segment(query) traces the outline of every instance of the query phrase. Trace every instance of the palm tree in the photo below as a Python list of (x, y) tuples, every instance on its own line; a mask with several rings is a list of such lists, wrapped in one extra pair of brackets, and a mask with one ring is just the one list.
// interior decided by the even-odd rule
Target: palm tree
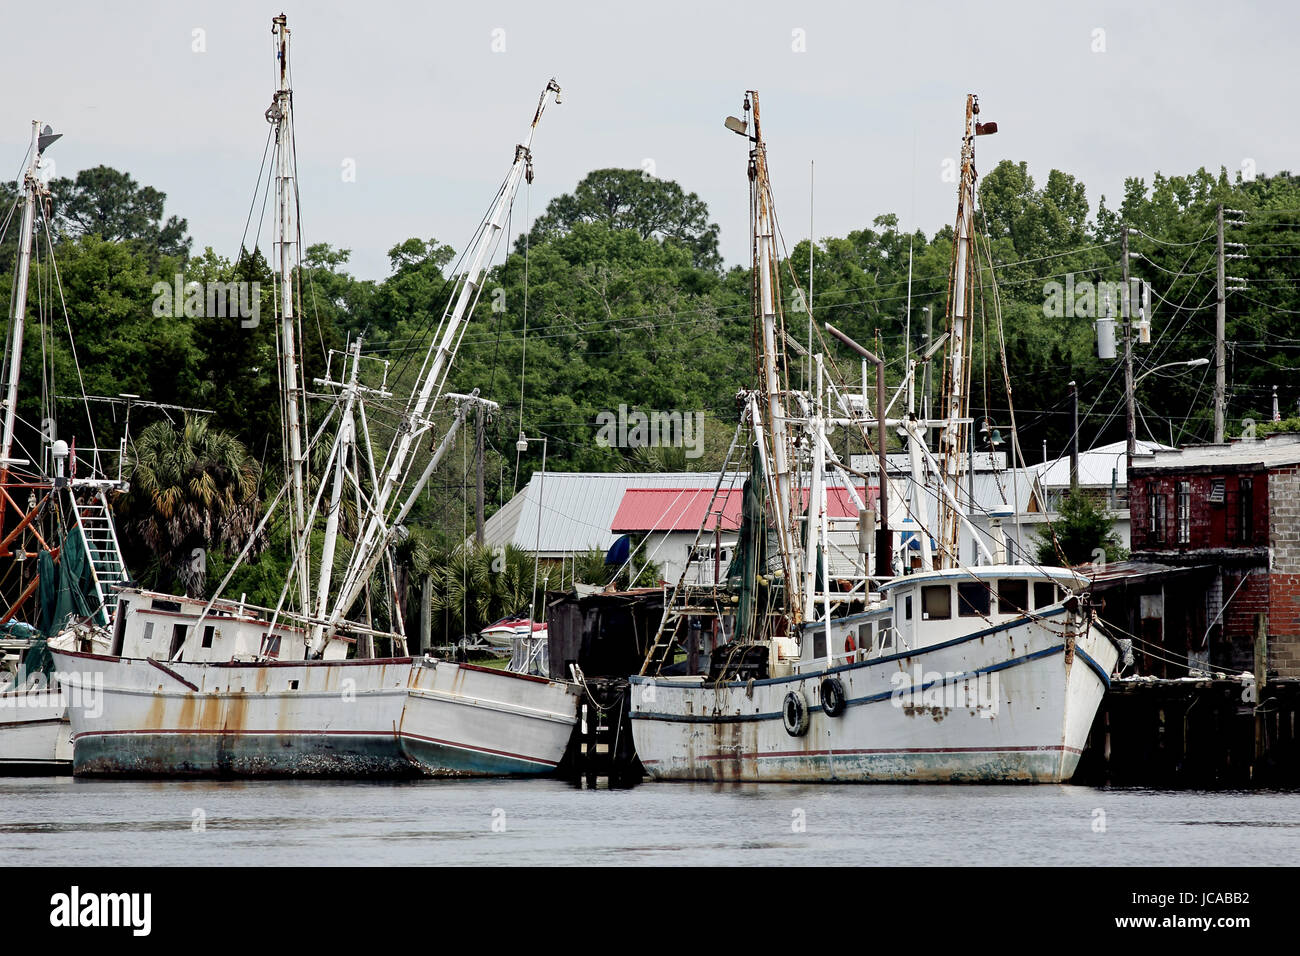
[(179, 427), (167, 420), (147, 426), (127, 454), (131, 488), (118, 505), (128, 546), (145, 552), (157, 566), (157, 584), (177, 582), (190, 597), (203, 595), (207, 551), (216, 548), (229, 552), (240, 550), (255, 527), (260, 511), (258, 492), (262, 466), (231, 433), (211, 428), (208, 419), (187, 415)]

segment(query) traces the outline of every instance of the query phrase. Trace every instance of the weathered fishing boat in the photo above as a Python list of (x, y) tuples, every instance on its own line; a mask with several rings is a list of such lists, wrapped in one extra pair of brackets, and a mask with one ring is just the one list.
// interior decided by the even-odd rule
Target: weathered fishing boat
[[(968, 97), (945, 347), (943, 419), (887, 418), (882, 361), (828, 325), (827, 329), (877, 365), (878, 494), (872, 502), (825, 440), (832, 427), (866, 428), (865, 361), (863, 394), (850, 396), (827, 375), (823, 354), (811, 356), (810, 388), (798, 393), (788, 386), (774, 216), (756, 92), (746, 96), (744, 119), (728, 118), (727, 127), (748, 138), (754, 244), (755, 335), (758, 387), (740, 396), (752, 442), (740, 533), (726, 583), (703, 588), (680, 582), (640, 674), (632, 678), (631, 720), (638, 757), (655, 779), (834, 782), (1065, 781), (1071, 777), (1120, 650), (1095, 621), (1082, 575), (1065, 568), (1008, 563), (1000, 536), (989, 546), (973, 531), (959, 498), (961, 470), (971, 440), (968, 407), (973, 272), (974, 138), (997, 127), (977, 123), (978, 103)], [(707, 619), (727, 640), (710, 650), (706, 674), (672, 675), (675, 648), (708, 632)], [(898, 543), (890, 529), (892, 499), (919, 532), (920, 567), (895, 576)], [(904, 434), (912, 464), (907, 494), (892, 494), (884, 452), (890, 427)], [(847, 529), (830, 516), (828, 493), (852, 498), (860, 512)], [(963, 524), (980, 548), (986, 564), (963, 564), (958, 547)], [(938, 459), (921, 439), (930, 426), (941, 429)], [(875, 573), (867, 565), (874, 538)]]
[[(54, 684), (49, 646), (77, 649), (97, 646), (97, 628), (112, 620), (116, 587), (126, 576), (112, 523), (107, 494), (122, 487), (121, 478), (108, 476), (98, 448), (83, 449), (79, 476), (77, 452), (58, 436), (58, 419), (49, 384), (43, 389), (38, 428), (18, 414), (29, 281), (43, 245), (52, 262), (54, 244), (50, 229), (49, 164), (44, 160), (45, 150), (62, 136), (34, 120), (28, 157), (18, 181), (15, 203), (0, 228), (1, 235), (18, 215), (17, 251), (3, 370), (3, 425), (0, 431), (0, 581), (3, 614), (0, 618), (0, 773), (66, 773), (71, 771), (72, 749), (67, 697)], [(35, 318), (43, 340), (54, 333), (43, 296)], [(59, 273), (54, 269), (45, 281), (57, 286)]]
[[(113, 655), (55, 654), (68, 687), (89, 681), (102, 688), (102, 715), (94, 720), (72, 713), (75, 774), (356, 776), (544, 773), (558, 765), (577, 719), (577, 685), (408, 656), (399, 613), (394, 609), (388, 631), (354, 618), (354, 610), (381, 568), (390, 605), (397, 607), (392, 553), (406, 519), (472, 409), (493, 404), (471, 395), (442, 394), (462, 333), (481, 292), (483, 275), (500, 238), (521, 179), (532, 175), (531, 139), (543, 110), (560, 88), (551, 80), (472, 248), (382, 463), (374, 460), (366, 399), (391, 399), (386, 370), (365, 376), (360, 340), (343, 353), (332, 353), (321, 387), (332, 389), (333, 401), (313, 439), (318, 441), (332, 422), (337, 424), (315, 496), (309, 496), (311, 447), (302, 441), (307, 402), (295, 349), (295, 304), (290, 248), (300, 245), (289, 221), (296, 204), (287, 22), (275, 18), (279, 83), (267, 117), (276, 127), (278, 178), (277, 230), (281, 267), (279, 332), (286, 473), (284, 485), (241, 554), (241, 561), (285, 498), (294, 556), (276, 608), (257, 608), (215, 598), (205, 602), (124, 590)], [(349, 492), (358, 505), (358, 530), (339, 582), (333, 580), (342, 506)], [(435, 405), (442, 396), (454, 407), (451, 425), (421, 471), (415, 454), (422, 439), (433, 434)], [(321, 517), (324, 525), (319, 559), (313, 560), (312, 538)], [(385, 642), (398, 656), (372, 659), (374, 643)], [(343, 359), (336, 378), (329, 373), (335, 358)]]

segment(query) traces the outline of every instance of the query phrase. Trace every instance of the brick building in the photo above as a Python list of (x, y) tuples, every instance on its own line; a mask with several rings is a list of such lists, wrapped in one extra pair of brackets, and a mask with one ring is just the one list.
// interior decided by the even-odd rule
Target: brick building
[(1175, 648), (1219, 671), (1254, 671), (1255, 615), (1267, 616), (1269, 676), (1300, 677), (1300, 435), (1291, 433), (1135, 456), (1129, 471), (1132, 555), (1134, 561), (1213, 569), (1192, 585), (1165, 591), (1164, 602), (1179, 601), (1181, 614), (1192, 613), (1206, 622), (1203, 639), (1189, 638), (1187, 648)]

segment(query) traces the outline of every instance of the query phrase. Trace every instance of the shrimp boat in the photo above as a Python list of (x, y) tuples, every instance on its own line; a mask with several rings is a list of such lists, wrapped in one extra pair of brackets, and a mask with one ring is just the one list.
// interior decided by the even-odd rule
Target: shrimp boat
[[(294, 546), (291, 566), (275, 609), (215, 597), (202, 601), (123, 588), (110, 655), (55, 651), (61, 681), (70, 688), (100, 687), (101, 714), (72, 710), (75, 775), (230, 776), (379, 776), (546, 773), (558, 766), (577, 720), (578, 685), (408, 655), (397, 602), (392, 548), (403, 533), (403, 524), (470, 412), (495, 405), (477, 395), (443, 394), (446, 378), (522, 178), (532, 179), (531, 139), (547, 103), (561, 92), (553, 79), (543, 91), (527, 135), (477, 234), (457, 283), (382, 461), (375, 460), (367, 401), (392, 399), (385, 364), (363, 356), (359, 339), (345, 353), (331, 352), (319, 388), (331, 390), (332, 400), (309, 445), (301, 440), (307, 421), (306, 394), (295, 348), (295, 286), (290, 249), (302, 246), (290, 220), (297, 204), (287, 21), (276, 17), (278, 86), (267, 119), (276, 127), (277, 228), (280, 263), (279, 335), (286, 475), (284, 484), (216, 593), (220, 595), (283, 499)], [(433, 412), (440, 397), (452, 406), (451, 424), (421, 470), (418, 446), (434, 434)], [(369, 592), (378, 578), (393, 609), (387, 631), (371, 620)], [(326, 440), (335, 425), (317, 492), (307, 469), (314, 443)], [(342, 502), (350, 496), (358, 505), (355, 541), (341, 539)], [(319, 558), (313, 561), (312, 540), (324, 519)], [(397, 656), (372, 658), (376, 642), (386, 644)], [(338, 581), (333, 580), (336, 554), (345, 565)]]
[[(73, 445), (59, 438), (57, 409), (43, 394), (39, 429), (18, 415), (29, 280), (40, 266), (42, 245), (53, 262), (46, 149), (62, 136), (34, 120), (28, 159), (18, 180), (16, 203), (3, 223), (6, 229), (21, 209), (4, 370), (3, 430), (0, 439), (0, 594), (5, 609), (0, 619), (0, 773), (70, 773), (72, 750), (67, 697), (53, 684), (51, 646), (72, 650), (102, 647), (98, 631), (112, 619), (116, 596), (113, 589), (127, 577), (111, 519), (108, 495), (124, 486), (119, 473), (111, 475), (93, 441), (78, 454)], [(36, 315), (43, 341), (54, 334), (43, 295)], [(40, 282), (60, 283), (56, 268)]]
[[(638, 756), (651, 778), (670, 780), (830, 782), (1060, 782), (1071, 778), (1120, 650), (1095, 620), (1083, 576), (1067, 568), (1010, 563), (998, 520), (990, 544), (977, 533), (960, 501), (962, 469), (972, 435), (968, 416), (974, 264), (974, 138), (997, 127), (977, 122), (978, 101), (968, 96), (944, 351), (944, 418), (918, 420), (912, 383), (917, 363), (909, 360), (905, 380), (910, 411), (888, 419), (882, 360), (828, 324), (825, 329), (863, 357), (863, 390), (855, 395), (831, 380), (825, 353), (810, 355), (809, 389), (795, 392), (788, 383), (774, 216), (757, 92), (748, 92), (744, 118), (728, 118), (726, 126), (749, 139), (757, 389), (741, 393), (742, 426), (752, 437), (739, 538), (726, 580), (708, 588), (689, 586), (684, 572), (639, 674), (632, 677), (631, 723)], [(876, 425), (879, 489), (873, 501), (826, 441), (832, 427), (857, 428), (870, 447), (867, 424)], [(679, 675), (672, 659), (678, 647), (708, 631), (708, 619), (725, 640), (709, 652), (707, 672)], [(912, 467), (905, 491), (891, 491), (884, 452), (890, 427), (904, 437)], [(830, 517), (830, 496), (851, 497), (859, 514), (846, 520)], [(890, 526), (900, 513), (919, 531), (899, 548)], [(964, 532), (980, 547), (979, 564), (961, 563), (959, 547)], [(877, 366), (874, 424), (868, 417), (867, 361)], [(938, 455), (932, 454), (923, 436), (931, 426), (940, 430)], [(894, 574), (900, 551), (909, 557), (903, 574)], [(910, 566), (912, 541), (919, 543), (919, 567)]]

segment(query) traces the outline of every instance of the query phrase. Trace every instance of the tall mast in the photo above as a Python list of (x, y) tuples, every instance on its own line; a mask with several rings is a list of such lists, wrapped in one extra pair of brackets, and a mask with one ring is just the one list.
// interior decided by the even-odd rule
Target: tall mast
[[(940, 439), (940, 456), (943, 472), (940, 476), (951, 494), (939, 496), (939, 542), (941, 566), (952, 567), (959, 564), (958, 537), (961, 518), (958, 509), (961, 469), (970, 438), (968, 418), (971, 348), (970, 323), (974, 267), (974, 227), (973, 218), (975, 198), (974, 138), (983, 130), (974, 118), (979, 114), (978, 98), (969, 93), (967, 98), (956, 221), (954, 231), (948, 302), (948, 339), (945, 347), (943, 412), (945, 420)], [(989, 133), (997, 130), (991, 123)]]
[[(561, 89), (553, 78), (544, 89), (523, 143), (516, 146), (514, 160), (467, 260), (470, 264), (460, 280), (459, 290), (444, 317), (423, 366), (397, 438), (388, 455), (379, 487), (343, 580), (329, 622), (331, 629), (347, 614), (389, 546), (391, 535), (430, 476), (439, 456), (435, 457), (411, 488), (403, 505), (389, 522), (389, 510), (395, 492), (402, 486), (410, 468), (410, 454), (416, 442), (431, 426), (428, 416), (441, 391), (464, 329), (481, 292), (484, 273), (500, 239), (521, 180), (532, 181), (531, 142), (543, 112), (552, 99), (560, 103)], [(452, 427), (456, 429), (464, 421), (464, 406)], [(317, 641), (312, 650), (318, 654), (324, 644)]]
[(7, 475), (12, 464), (19, 464), (12, 458), (16, 417), (17, 393), (20, 375), (32, 240), (36, 205), (48, 192), (39, 175), (43, 151), (61, 136), (47, 127), (42, 131), (39, 121), (32, 121), (31, 159), (19, 183), (23, 206), (19, 250), (14, 289), (11, 301), (10, 322), (11, 336), (9, 347), (10, 363), (7, 374), (3, 435), (0, 441), (0, 475)]
[[(291, 540), (296, 540), (306, 523), (306, 462), (302, 441), (304, 393), (296, 350), (293, 267), (297, 244), (296, 230), (293, 221), (296, 204), (296, 158), (293, 151), (292, 102), (289, 65), (290, 33), (284, 13), (274, 18), (272, 32), (277, 38), (277, 91), (266, 118), (275, 125), (277, 168), (276, 235), (279, 253), (280, 301), (281, 322), (280, 335), (282, 404), (284, 412), (286, 481), (290, 486)], [(304, 615), (310, 614), (309, 549), (303, 549), (295, 558), (300, 608)]]
[[(747, 91), (744, 109), (753, 113), (750, 127), (741, 120), (728, 119), (728, 128), (750, 138), (749, 173), (751, 185), (751, 212), (753, 224), (753, 292), (757, 357), (763, 422), (754, 425), (760, 427), (767, 444), (769, 466), (767, 478), (775, 527), (782, 557), (787, 608), (794, 626), (802, 621), (803, 601), (799, 586), (802, 550), (794, 527), (797, 513), (791, 469), (791, 445), (785, 400), (788, 393), (787, 368), (784, 351), (785, 331), (780, 305), (779, 264), (776, 257), (774, 209), (761, 124), (758, 92)], [(816, 506), (809, 502), (810, 515)]]

